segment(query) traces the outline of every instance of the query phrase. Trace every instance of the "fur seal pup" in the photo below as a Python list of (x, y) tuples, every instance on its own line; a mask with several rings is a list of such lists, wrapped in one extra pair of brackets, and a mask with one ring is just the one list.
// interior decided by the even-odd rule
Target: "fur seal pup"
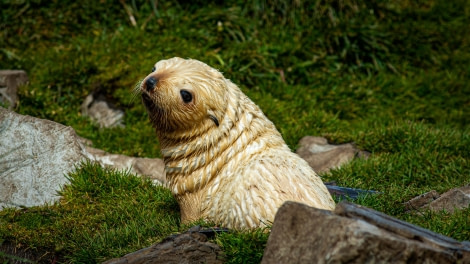
[(138, 88), (161, 145), (161, 152), (164, 160), (167, 184), (176, 198), (180, 206), (182, 222), (187, 223), (201, 218), (226, 227), (240, 230), (261, 227), (273, 221), (276, 211), (286, 201), (298, 201), (317, 208), (332, 210), (336, 206), (327, 189), (321, 180), (306, 162), (290, 150), (274, 125), (252, 101), (234, 84), (215, 69), (199, 60), (174, 58), (157, 62), (151, 73), (143, 80)]

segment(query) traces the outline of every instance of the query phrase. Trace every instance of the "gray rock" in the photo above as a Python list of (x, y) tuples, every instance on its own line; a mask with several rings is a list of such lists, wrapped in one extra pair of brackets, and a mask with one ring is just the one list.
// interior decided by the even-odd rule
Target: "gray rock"
[(407, 211), (414, 210), (422, 208), (438, 198), (439, 198), (439, 194), (434, 190), (431, 191), (423, 194), (416, 197), (405, 203), (405, 208)]
[(50, 121), (17, 114), (0, 107), (0, 207), (25, 206), (34, 206), (53, 202), (58, 200), (57, 191), (68, 182), (65, 175), (78, 163), (86, 158), (85, 149), (78, 141), (78, 137), (72, 128)]
[(207, 241), (207, 237), (203, 234), (198, 232), (189, 232), (177, 235), (173, 235), (165, 239), (161, 242), (122, 257), (109, 260), (103, 263), (106, 264), (136, 264), (159, 263), (173, 263), (177, 264), (194, 263), (199, 263), (216, 264), (224, 262), (224, 254), (218, 245)]
[(128, 171), (139, 176), (147, 177), (153, 181), (157, 185), (163, 185), (166, 181), (164, 168), (165, 168), (163, 160), (156, 158), (144, 158), (125, 156), (127, 155), (115, 154), (109, 153), (92, 147), (93, 143), (91, 140), (85, 138), (79, 137), (80, 141), (85, 147), (88, 154), (88, 158), (93, 161), (98, 162), (101, 166), (115, 169)]
[(6, 108), (7, 106), (10, 111), (16, 107), (18, 100), (17, 92), (19, 86), (26, 84), (28, 81), (28, 77), (25, 71), (19, 70), (0, 70), (0, 105), (4, 105)]
[(138, 158), (115, 154), (111, 154), (88, 146), (91, 142), (78, 136), (72, 128), (51, 121), (18, 114), (0, 107), (0, 211), (3, 207), (36, 206), (56, 202), (60, 197), (56, 194), (68, 181), (66, 176), (74, 167), (87, 159), (94, 161), (105, 167), (110, 167), (120, 170), (127, 170), (138, 175), (149, 177), (154, 183), (159, 184), (163, 183), (165, 178), (163, 161), (159, 159)]
[(433, 211), (439, 211), (444, 210), (450, 213), (453, 213), (455, 209), (459, 209), (468, 208), (470, 205), (470, 185), (466, 186), (452, 189), (443, 194), (435, 200), (429, 203), (429, 209)]
[(124, 113), (123, 111), (114, 106), (106, 96), (98, 92), (88, 95), (84, 101), (81, 106), (81, 112), (83, 116), (88, 116), (101, 127), (105, 128), (120, 127), (124, 127), (123, 121)]
[(155, 159), (147, 158), (143, 158), (131, 157), (123, 155), (117, 154), (111, 154), (99, 149), (94, 148), (90, 147), (86, 147), (87, 152), (90, 154), (89, 158), (97, 162), (104, 167), (109, 167), (114, 168), (120, 170), (128, 170), (132, 173), (142, 176), (147, 177), (152, 180), (155, 184), (160, 185), (165, 183), (165, 171), (164, 173), (165, 165), (162, 159), (154, 158)]
[(461, 243), (452, 239), (402, 221), (370, 209), (344, 202), (338, 204), (334, 212), (325, 211), (294, 202), (286, 202), (277, 212), (264, 254), (262, 263), (470, 263), (470, 242)]
[(439, 211), (443, 210), (450, 213), (453, 213), (455, 209), (462, 209), (470, 207), (470, 184), (462, 187), (452, 189), (440, 195), (434, 190), (416, 197), (405, 203), (405, 207), (408, 211), (417, 210), (418, 213), (423, 210)]
[(357, 157), (368, 159), (370, 152), (358, 150), (352, 143), (337, 145), (328, 144), (327, 139), (320, 137), (305, 136), (299, 142), (300, 147), (296, 151), (297, 154), (308, 162), (311, 167), (318, 173), (322, 173), (327, 172), (331, 169), (340, 167), (344, 164), (349, 162)]

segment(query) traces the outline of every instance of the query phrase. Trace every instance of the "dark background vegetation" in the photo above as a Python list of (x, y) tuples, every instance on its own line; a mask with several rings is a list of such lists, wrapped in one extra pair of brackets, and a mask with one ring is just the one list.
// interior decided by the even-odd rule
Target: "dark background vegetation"
[[(344, 0), (288, 1), (273, 0), (257, 1), (106, 1), (80, 1), (2, 0), (0, 6), (0, 69), (24, 69), (30, 77), (30, 85), (20, 88), (20, 104), (15, 111), (72, 126), (79, 135), (92, 140), (95, 146), (110, 152), (143, 157), (159, 157), (159, 146), (140, 100), (132, 91), (139, 81), (148, 74), (156, 61), (176, 56), (201, 60), (221, 71), (257, 103), (280, 130), (289, 146), (295, 151), (298, 140), (305, 135), (325, 136), (333, 143), (355, 142), (358, 147), (373, 152), (369, 161), (359, 160), (321, 177), (326, 181), (336, 181), (339, 185), (381, 191), (381, 195), (366, 197), (356, 202), (460, 240), (470, 240), (470, 209), (460, 210), (453, 214), (427, 212), (421, 215), (406, 213), (402, 203), (415, 196), (434, 189), (441, 192), (470, 183), (470, 5), (467, 0), (367, 1)], [(88, 164), (70, 176), (72, 181), (63, 191), (64, 199), (58, 204), (30, 209), (6, 210), (0, 213), (0, 240), (57, 255), (65, 262), (93, 262), (119, 256), (150, 244), (173, 232), (184, 230), (179, 224), (177, 206), (167, 191), (125, 173), (102, 170), (92, 164)], [(85, 97), (96, 88), (105, 91), (126, 111), (125, 128), (100, 129), (80, 114), (79, 108)], [(232, 263), (259, 261), (268, 235), (259, 231), (222, 235), (216, 240), (224, 249)], [(110, 196), (109, 188), (116, 191)]]

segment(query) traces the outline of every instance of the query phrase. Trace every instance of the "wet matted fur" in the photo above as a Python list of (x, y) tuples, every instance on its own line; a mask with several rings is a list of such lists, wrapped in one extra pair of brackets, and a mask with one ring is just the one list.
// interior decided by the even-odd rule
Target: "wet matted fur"
[(243, 229), (256, 228), (273, 221), (276, 211), (286, 201), (298, 201), (318, 208), (330, 210), (334, 209), (335, 204), (325, 185), (307, 163), (296, 154), (291, 152), (273, 123), (264, 114), (237, 86), (215, 69), (202, 62), (190, 59), (173, 58), (157, 62), (152, 72), (142, 82), (139, 88), (151, 122), (156, 130), (165, 164), (167, 184), (180, 205), (182, 221), (185, 223), (202, 218), (228, 228)]

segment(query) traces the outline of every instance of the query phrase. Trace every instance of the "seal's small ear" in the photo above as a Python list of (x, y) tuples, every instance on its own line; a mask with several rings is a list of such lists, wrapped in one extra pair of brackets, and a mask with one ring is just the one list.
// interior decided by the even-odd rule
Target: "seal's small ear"
[(219, 122), (217, 118), (215, 116), (211, 115), (209, 115), (209, 117), (213, 122), (214, 120), (214, 122), (218, 128), (219, 125)]
[(217, 127), (219, 126), (219, 122), (213, 110), (212, 109), (208, 109), (207, 113), (209, 118), (210, 119), (215, 123)]

